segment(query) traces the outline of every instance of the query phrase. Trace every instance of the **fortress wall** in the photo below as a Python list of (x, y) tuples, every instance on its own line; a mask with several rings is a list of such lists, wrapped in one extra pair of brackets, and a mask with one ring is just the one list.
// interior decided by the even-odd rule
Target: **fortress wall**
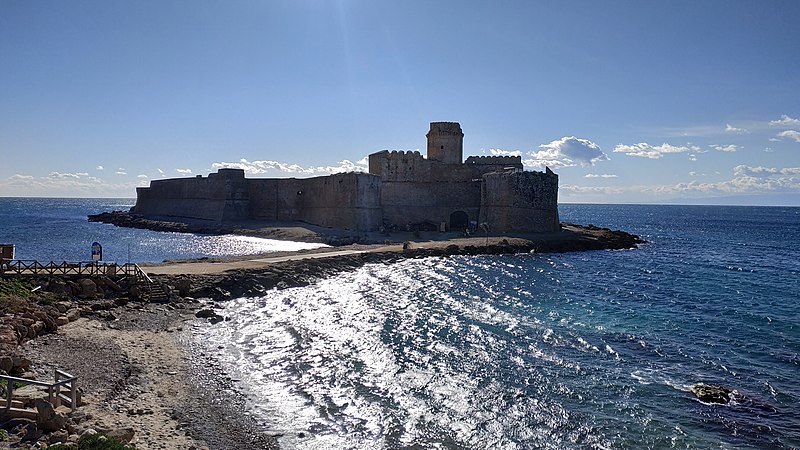
[(210, 220), (220, 220), (225, 209), (226, 195), (224, 181), (208, 178), (189, 178), (183, 179), (156, 180), (152, 181), (149, 188), (137, 188), (137, 201), (133, 212), (147, 216), (166, 216), (185, 217)]
[(501, 173), (497, 172), (484, 175), (481, 193), (481, 210), (480, 221), (488, 223), (491, 231), (507, 231), (540, 232), (558, 231), (560, 227), (557, 206), (558, 176), (548, 169), (547, 172), (511, 172)]
[(285, 180), (273, 179), (248, 179), (248, 193), (250, 201), (250, 216), (255, 219), (269, 220), (274, 222), (278, 220), (279, 199), (278, 194), (278, 183)]
[(430, 179), (430, 161), (426, 160), (418, 151), (391, 151), (386, 150), (369, 155), (369, 173), (380, 176), (385, 181), (411, 181), (426, 180)]
[(436, 223), (443, 222), (449, 223), (450, 214), (456, 211), (463, 211), (468, 214), (470, 220), (478, 220), (478, 216), (480, 207), (481, 183), (472, 181), (460, 182), (419, 182), (415, 183), (401, 182), (387, 182), (383, 181), (381, 196), (384, 207), (384, 221), (404, 228), (405, 224), (429, 221)]
[(249, 198), (247, 186), (243, 171), (238, 169), (220, 169), (217, 173), (204, 177), (160, 180), (152, 180), (149, 187), (137, 188), (137, 201), (133, 211), (144, 216), (153, 216), (182, 217), (218, 221), (224, 219), (236, 220), (249, 217)]
[(321, 226), (357, 230), (377, 230), (382, 222), (382, 210), (380, 204), (380, 178), (373, 175), (358, 173), (348, 173), (304, 179), (272, 179), (250, 180), (250, 204), (253, 217), (269, 220), (286, 221), (302, 221)]
[(508, 167), (512, 167), (520, 169), (523, 168), (521, 156), (469, 156), (464, 164), (469, 165), (476, 165), (487, 166), (485, 165), (497, 166), (501, 169)]

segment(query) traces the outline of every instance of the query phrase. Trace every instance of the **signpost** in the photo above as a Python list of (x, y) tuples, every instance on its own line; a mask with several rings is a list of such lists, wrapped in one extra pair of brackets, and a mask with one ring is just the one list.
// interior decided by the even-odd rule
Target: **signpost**
[(102, 248), (101, 244), (97, 242), (93, 242), (91, 248), (91, 253), (92, 261), (100, 261), (103, 259), (102, 256)]

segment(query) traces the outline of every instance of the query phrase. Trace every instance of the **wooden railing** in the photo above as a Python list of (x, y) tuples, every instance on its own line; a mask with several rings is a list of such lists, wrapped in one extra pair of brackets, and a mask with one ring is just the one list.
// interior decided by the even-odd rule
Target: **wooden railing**
[(118, 264), (111, 262), (70, 262), (66, 261), (58, 262), (52, 261), (45, 263), (34, 260), (14, 260), (2, 259), (0, 263), (0, 275), (44, 275), (109, 276), (119, 276), (134, 277), (139, 281), (152, 283), (150, 277), (135, 263)]
[[(0, 409), (0, 413), (21, 417), (35, 413), (23, 408), (21, 402), (13, 400), (14, 385), (32, 385), (45, 388), (48, 394), (48, 400), (55, 408), (63, 401), (69, 403), (70, 408), (74, 412), (78, 405), (77, 390), (77, 377), (56, 368), (54, 378), (54, 382), (50, 383), (41, 381), (33, 380), (6, 375), (0, 375), (0, 380), (6, 381), (5, 392), (5, 405)], [(62, 389), (68, 393), (62, 393)]]

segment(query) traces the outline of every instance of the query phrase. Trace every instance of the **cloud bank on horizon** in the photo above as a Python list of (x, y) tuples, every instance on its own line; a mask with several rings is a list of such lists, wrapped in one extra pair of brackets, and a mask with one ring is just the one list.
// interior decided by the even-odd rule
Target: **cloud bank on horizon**
[[(368, 170), (365, 155), (388, 148), (424, 148), (428, 121), (459, 121), (465, 133), (464, 155), (519, 155), (528, 171), (549, 168), (559, 173), (561, 202), (664, 202), (758, 196), (754, 203), (800, 204), (800, 76), (800, 59), (785, 56), (800, 53), (799, 2), (758, 3), (734, 0), (735, 5), (679, 0), (668, 5), (517, 2), (512, 9), (477, 3), (455, 8), (444, 3), (426, 4), (427, 13), (421, 16), (417, 2), (323, 2), (311, 9), (299, 2), (210, 4), (188, 16), (180, 3), (164, 2), (147, 9), (125, 2), (96, 2), (90, 6), (62, 1), (43, 9), (34, 2), (5, 3), (0, 18), (0, 56), (5, 68), (0, 75), (0, 196), (135, 197), (135, 188), (159, 179), (203, 175), (226, 167), (241, 168), (251, 177), (299, 177)], [(656, 18), (664, 27), (638, 26)], [(491, 24), (503, 24), (503, 33), (494, 33)]]

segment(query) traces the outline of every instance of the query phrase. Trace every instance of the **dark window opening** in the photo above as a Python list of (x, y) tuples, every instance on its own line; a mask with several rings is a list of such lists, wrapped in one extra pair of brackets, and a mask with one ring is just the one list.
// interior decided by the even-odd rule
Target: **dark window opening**
[(440, 149), (444, 149), (444, 146), (442, 145), (441, 144)]

